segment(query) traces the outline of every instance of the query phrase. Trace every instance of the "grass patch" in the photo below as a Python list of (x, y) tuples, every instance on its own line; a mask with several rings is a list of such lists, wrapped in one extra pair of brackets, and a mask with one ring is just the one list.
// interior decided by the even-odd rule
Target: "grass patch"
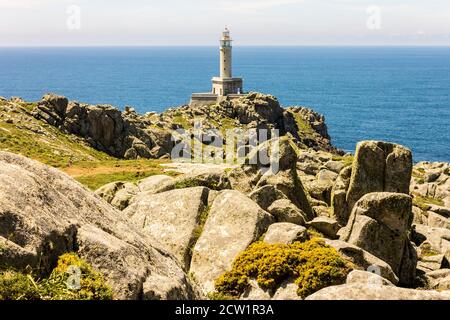
[(354, 160), (354, 156), (353, 155), (349, 155), (343, 156), (334, 155), (332, 158), (333, 161), (339, 161), (343, 162), (343, 163), (345, 167), (350, 166), (352, 165)]
[(209, 213), (211, 208), (208, 204), (203, 210), (200, 214), (197, 221), (197, 224), (193, 232), (193, 235), (191, 239), (188, 247), (188, 251), (189, 257), (192, 257), (194, 247), (203, 232), (204, 226), (209, 215)]
[(417, 195), (414, 195), (413, 200), (413, 205), (417, 206), (418, 207), (423, 211), (428, 211), (432, 205), (444, 206), (444, 202), (442, 200), (430, 197), (426, 197)]
[(87, 160), (103, 160), (114, 159), (105, 153), (96, 150), (82, 142), (74, 136), (65, 134), (61, 132), (56, 128), (48, 125), (27, 115), (22, 111), (17, 113), (10, 112), (5, 114), (16, 120), (20, 119), (20, 123), (6, 123), (0, 119), (0, 150), (20, 154), (24, 156), (54, 167), (61, 168), (66, 167), (72, 162)]
[(224, 294), (217, 292), (212, 292), (207, 294), (207, 298), (210, 300), (219, 300), (223, 301), (230, 300), (237, 300), (237, 298), (229, 295)]
[(340, 256), (334, 248), (328, 246), (317, 237), (303, 243), (297, 242), (289, 245), (281, 244), (268, 244), (261, 242), (256, 242), (238, 256), (233, 264), (232, 270), (225, 273), (216, 280), (215, 285), (217, 293), (238, 298), (247, 288), (249, 279), (255, 279), (260, 287), (273, 292), (286, 279), (294, 278), (298, 287), (297, 294), (303, 298), (325, 287), (344, 283), (347, 276), (351, 269), (350, 264)]
[(190, 124), (187, 118), (186, 118), (182, 115), (180, 113), (176, 113), (173, 117), (172, 119), (173, 123), (180, 125), (183, 129), (188, 129), (190, 128)]
[(303, 119), (299, 113), (293, 113), (295, 121), (300, 132), (311, 135), (315, 134), (315, 131), (308, 122)]
[(105, 282), (101, 273), (95, 270), (85, 261), (73, 253), (68, 253), (59, 257), (58, 264), (47, 279), (37, 280), (30, 274), (25, 274), (15, 271), (4, 271), (0, 273), (0, 300), (109, 300), (113, 298), (111, 289)]
[(417, 183), (421, 184), (425, 183), (425, 169), (423, 168), (413, 168), (412, 172), (412, 176), (415, 180)]
[(431, 244), (427, 243), (423, 243), (420, 247), (419, 249), (420, 249), (421, 256), (426, 257), (434, 256), (439, 254), (441, 253), (437, 251), (432, 248)]
[(154, 175), (163, 174), (174, 176), (178, 174), (174, 172), (165, 172), (161, 164), (169, 161), (167, 160), (151, 160), (125, 160), (103, 161), (84, 162), (76, 163), (71, 167), (63, 169), (63, 170), (79, 182), (92, 190), (96, 190), (100, 187), (106, 184), (117, 181), (136, 182), (150, 176)]

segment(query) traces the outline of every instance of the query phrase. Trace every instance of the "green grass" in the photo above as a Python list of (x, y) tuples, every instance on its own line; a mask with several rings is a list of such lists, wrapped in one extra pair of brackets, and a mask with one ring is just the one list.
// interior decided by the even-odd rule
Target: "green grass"
[(300, 132), (303, 133), (311, 135), (315, 134), (315, 133), (314, 129), (310, 126), (310, 124), (303, 119), (299, 113), (293, 113), (297, 126)]
[(147, 177), (154, 175), (163, 174), (174, 176), (178, 174), (170, 171), (165, 172), (163, 167), (159, 165), (168, 161), (145, 159), (141, 159), (139, 160), (122, 160), (104, 161), (82, 162), (74, 164), (74, 166), (64, 170), (70, 175), (74, 177), (77, 181), (86, 186), (92, 190), (96, 190), (106, 184), (117, 181), (136, 182)]
[(444, 202), (442, 200), (430, 197), (426, 197), (417, 195), (414, 195), (413, 200), (413, 204), (418, 207), (422, 210), (424, 211), (428, 211), (431, 205), (433, 205), (444, 206)]
[[(21, 123), (17, 124), (6, 123), (0, 117), (0, 150), (23, 155), (54, 167), (61, 168), (67, 166), (70, 162), (86, 160), (105, 160), (113, 158), (105, 153), (98, 151), (83, 143), (74, 136), (65, 134), (61, 132), (56, 128), (27, 115), (26, 111), (18, 110), (18, 112), (3, 112), (2, 114), (10, 117), (18, 121), (21, 117)], [(33, 104), (27, 104), (22, 107), (27, 110), (32, 108)], [(31, 128), (36, 128), (45, 133), (43, 134), (32, 131)]]
[(354, 156), (352, 155), (342, 156), (334, 155), (332, 158), (333, 161), (339, 161), (343, 162), (345, 167), (350, 166), (352, 165), (354, 160)]
[(203, 231), (204, 227), (205, 224), (209, 215), (211, 207), (208, 204), (203, 210), (200, 214), (198, 218), (196, 227), (193, 231), (193, 235), (191, 239), (190, 240), (188, 247), (187, 252), (190, 258), (192, 257), (193, 251), (194, 248)]
[[(96, 270), (84, 260), (80, 258), (74, 253), (66, 253), (59, 257), (57, 266), (53, 270), (48, 278), (38, 279), (30, 273), (23, 273), (13, 270), (9, 270), (0, 272), (0, 300), (111, 300), (113, 297), (112, 290), (106, 283), (102, 274)], [(75, 269), (79, 271), (79, 277), (74, 278), (69, 272)], [(69, 284), (73, 284), (72, 288)]]
[(183, 115), (179, 114), (175, 114), (173, 118), (172, 117), (173, 123), (180, 125), (183, 129), (189, 129), (191, 127), (189, 122)]
[[(123, 160), (115, 158), (93, 148), (74, 135), (65, 134), (58, 129), (30, 115), (30, 111), (35, 107), (35, 103), (24, 103), (12, 111), (6, 108), (2, 109), (0, 113), (0, 150), (19, 154), (59, 169), (65, 172), (90, 189), (95, 190), (105, 184), (116, 181), (127, 181), (134, 182), (152, 175), (164, 173), (163, 168), (159, 165), (168, 161), (142, 159), (136, 160)], [(15, 123), (5, 123), (6, 118), (13, 118)]]
[(434, 256), (440, 254), (439, 252), (433, 249), (429, 243), (424, 243), (426, 244), (422, 244), (420, 248), (420, 252), (422, 256), (427, 257)]
[(424, 168), (413, 168), (412, 175), (412, 176), (415, 180), (417, 183), (421, 184), (425, 183), (425, 172)]

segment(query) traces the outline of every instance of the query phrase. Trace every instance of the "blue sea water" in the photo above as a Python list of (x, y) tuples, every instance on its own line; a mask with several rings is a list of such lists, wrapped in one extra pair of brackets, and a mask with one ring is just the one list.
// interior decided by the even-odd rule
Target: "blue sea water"
[[(333, 143), (344, 150), (353, 151), (358, 141), (369, 139), (385, 140), (403, 144), (414, 151), (414, 160), (443, 161), (450, 162), (450, 47), (235, 47), (233, 52), (234, 58), (234, 76), (244, 76), (245, 90), (275, 94), (283, 106), (296, 105), (308, 106), (325, 115)], [(218, 47), (105, 47), (101, 48), (0, 48), (0, 96), (19, 96), (29, 100), (38, 100), (45, 92), (55, 92), (81, 102), (113, 104), (121, 108), (127, 105), (135, 107), (138, 112), (162, 111), (169, 107), (188, 103), (191, 92), (204, 92), (210, 90), (210, 78), (218, 74)]]

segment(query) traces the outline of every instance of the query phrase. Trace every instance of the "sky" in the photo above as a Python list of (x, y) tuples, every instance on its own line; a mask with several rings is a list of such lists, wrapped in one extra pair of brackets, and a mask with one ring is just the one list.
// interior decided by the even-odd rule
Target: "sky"
[(230, 28), (236, 45), (450, 45), (450, 0), (442, 0), (257, 0), (126, 0), (0, 0), (0, 46), (75, 46), (144, 45), (216, 45), (220, 33), (226, 24)]

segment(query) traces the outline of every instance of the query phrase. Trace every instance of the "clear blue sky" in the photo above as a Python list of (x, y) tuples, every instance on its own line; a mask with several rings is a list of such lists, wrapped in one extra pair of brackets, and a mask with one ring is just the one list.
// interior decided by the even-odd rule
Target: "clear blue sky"
[[(125, 0), (0, 0), (0, 46), (31, 45), (191, 45), (216, 45), (219, 35), (225, 24), (230, 27), (236, 45), (386, 45), (450, 45), (450, 0), (442, 0), (299, 0)], [(67, 12), (70, 5), (77, 5), (80, 9), (80, 29), (70, 30), (67, 26), (68, 19), (74, 16)], [(376, 5), (379, 9), (379, 28), (367, 28), (367, 20), (377, 15), (376, 11), (367, 11), (369, 7)]]

